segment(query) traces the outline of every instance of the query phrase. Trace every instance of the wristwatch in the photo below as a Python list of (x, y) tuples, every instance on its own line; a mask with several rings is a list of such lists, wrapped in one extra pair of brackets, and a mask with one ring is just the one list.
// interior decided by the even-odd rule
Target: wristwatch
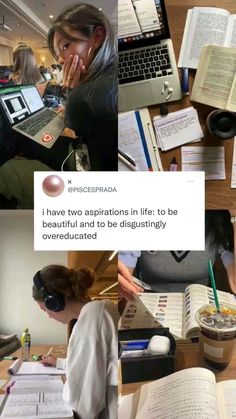
[(232, 216), (230, 220), (231, 220), (231, 223), (236, 223), (236, 216)]

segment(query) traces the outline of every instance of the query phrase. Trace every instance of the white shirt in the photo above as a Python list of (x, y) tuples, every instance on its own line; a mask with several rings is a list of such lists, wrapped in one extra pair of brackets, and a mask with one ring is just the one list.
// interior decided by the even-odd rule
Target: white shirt
[[(69, 342), (66, 363), (66, 372), (67, 380), (64, 387), (63, 398), (78, 415), (82, 419), (117, 419), (117, 386), (118, 382), (117, 371), (117, 329), (118, 313), (116, 307), (112, 303), (105, 301), (93, 301), (86, 304), (82, 309), (78, 319), (73, 329)], [(63, 361), (58, 358), (57, 367), (63, 366)]]

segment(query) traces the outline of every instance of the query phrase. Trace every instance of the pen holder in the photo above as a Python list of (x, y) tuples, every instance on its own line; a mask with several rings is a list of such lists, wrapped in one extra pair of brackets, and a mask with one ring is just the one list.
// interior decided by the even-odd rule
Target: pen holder
[(236, 135), (236, 113), (231, 112), (227, 110), (218, 109), (213, 111), (208, 115), (206, 123), (208, 129), (211, 134), (215, 136), (220, 138), (225, 139), (231, 138)]
[(151, 339), (152, 336), (156, 335), (169, 337), (170, 343), (170, 349), (167, 355), (148, 355), (144, 357), (121, 357), (122, 379), (123, 384), (142, 381), (153, 380), (161, 378), (174, 372), (175, 370), (175, 352), (176, 346), (174, 337), (170, 333), (168, 328), (152, 328), (150, 329), (141, 329), (119, 330), (118, 335), (119, 341), (139, 340), (146, 339)]

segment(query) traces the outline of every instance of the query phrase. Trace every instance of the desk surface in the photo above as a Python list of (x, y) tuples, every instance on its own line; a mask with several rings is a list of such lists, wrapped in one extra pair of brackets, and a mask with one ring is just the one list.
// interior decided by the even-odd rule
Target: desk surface
[[(177, 342), (176, 351), (176, 356), (175, 361), (176, 371), (188, 368), (195, 367), (201, 367), (210, 369), (216, 376), (216, 381), (222, 381), (227, 380), (236, 379), (236, 350), (235, 350), (233, 359), (232, 359), (230, 364), (223, 371), (219, 371), (208, 366), (204, 361), (199, 352), (199, 347), (198, 343), (188, 343), (190, 342), (182, 343)], [(127, 394), (135, 392), (144, 382), (137, 383), (133, 383), (122, 385), (122, 394)]]
[[(5, 380), (9, 379), (9, 374), (8, 376), (7, 370), (14, 361), (10, 360), (7, 361), (5, 360), (1, 361), (0, 362), (0, 379)], [(35, 345), (31, 347), (31, 352), (30, 350), (31, 355), (39, 355), (46, 354), (49, 350), (51, 347), (51, 345)], [(65, 358), (66, 356), (66, 346), (64, 345), (53, 345), (53, 349), (51, 354), (57, 357)], [(11, 354), (9, 355), (11, 356), (15, 356), (19, 358), (21, 358), (21, 349), (18, 349), (18, 350)]]
[[(205, 122), (207, 116), (214, 108), (198, 104), (193, 105), (198, 111), (199, 118), (204, 134), (204, 139), (195, 146), (203, 146), (224, 145), (225, 149), (226, 180), (222, 180), (206, 181), (206, 209), (227, 209), (235, 207), (236, 195), (235, 189), (230, 189), (232, 164), (233, 146), (233, 139), (223, 140), (213, 138), (207, 131)], [(236, 13), (236, 5), (235, 0), (165, 0), (170, 30), (177, 63), (179, 55), (186, 18), (187, 10), (195, 6), (213, 6), (227, 9), (230, 13)], [(179, 147), (165, 152), (160, 152), (164, 170), (168, 170), (170, 162), (175, 156), (181, 169), (181, 148)], [(173, 112), (187, 107), (192, 106), (189, 96), (185, 96), (181, 101), (169, 103), (169, 112)], [(160, 115), (159, 106), (149, 107), (151, 119), (155, 115)], [(196, 71), (190, 70), (190, 93)]]

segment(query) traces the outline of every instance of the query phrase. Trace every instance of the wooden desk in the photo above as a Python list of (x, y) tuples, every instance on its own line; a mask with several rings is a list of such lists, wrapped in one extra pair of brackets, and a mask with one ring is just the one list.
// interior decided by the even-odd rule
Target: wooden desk
[[(8, 375), (7, 371), (10, 366), (14, 361), (10, 360), (2, 360), (4, 361), (0, 361), (0, 379), (6, 380), (9, 379), (9, 375)], [(52, 345), (35, 345), (31, 347), (31, 352), (30, 350), (31, 355), (39, 355), (46, 354), (49, 350), (51, 346)], [(66, 351), (67, 349), (65, 345), (53, 345), (52, 355), (57, 356), (55, 357), (65, 358), (66, 356)], [(14, 353), (10, 354), (10, 356), (15, 356), (19, 358), (21, 358), (21, 348), (14, 352)], [(1, 390), (0, 388), (0, 392), (1, 394)]]
[[(176, 357), (175, 361), (176, 371), (188, 368), (195, 367), (201, 367), (210, 369), (216, 376), (216, 381), (222, 381), (227, 380), (236, 379), (236, 350), (229, 366), (222, 371), (219, 371), (210, 367), (203, 359), (200, 355), (198, 343), (177, 343), (176, 350)], [(135, 392), (144, 382), (125, 384), (122, 387), (122, 394), (127, 394)]]
[[(193, 104), (197, 110), (204, 135), (204, 139), (195, 146), (215, 146), (223, 145), (225, 149), (226, 180), (206, 181), (206, 209), (225, 209), (234, 208), (236, 204), (236, 190), (230, 188), (232, 164), (233, 144), (233, 139), (225, 140), (215, 139), (212, 135), (207, 132), (205, 120), (207, 116), (214, 108), (198, 104)], [(165, 0), (169, 25), (177, 63), (179, 55), (186, 18), (187, 10), (195, 6), (213, 6), (227, 9), (231, 13), (236, 13), (236, 5), (235, 0), (204, 0)], [(168, 170), (170, 162), (175, 155), (179, 166), (179, 170), (181, 170), (181, 148), (180, 147), (164, 152), (160, 152), (164, 170)], [(192, 106), (189, 96), (185, 96), (181, 101), (168, 103), (169, 112), (176, 111), (187, 107)], [(156, 115), (160, 115), (159, 106), (160, 105), (149, 107), (151, 118)], [(190, 93), (191, 89), (196, 71), (190, 70)]]

